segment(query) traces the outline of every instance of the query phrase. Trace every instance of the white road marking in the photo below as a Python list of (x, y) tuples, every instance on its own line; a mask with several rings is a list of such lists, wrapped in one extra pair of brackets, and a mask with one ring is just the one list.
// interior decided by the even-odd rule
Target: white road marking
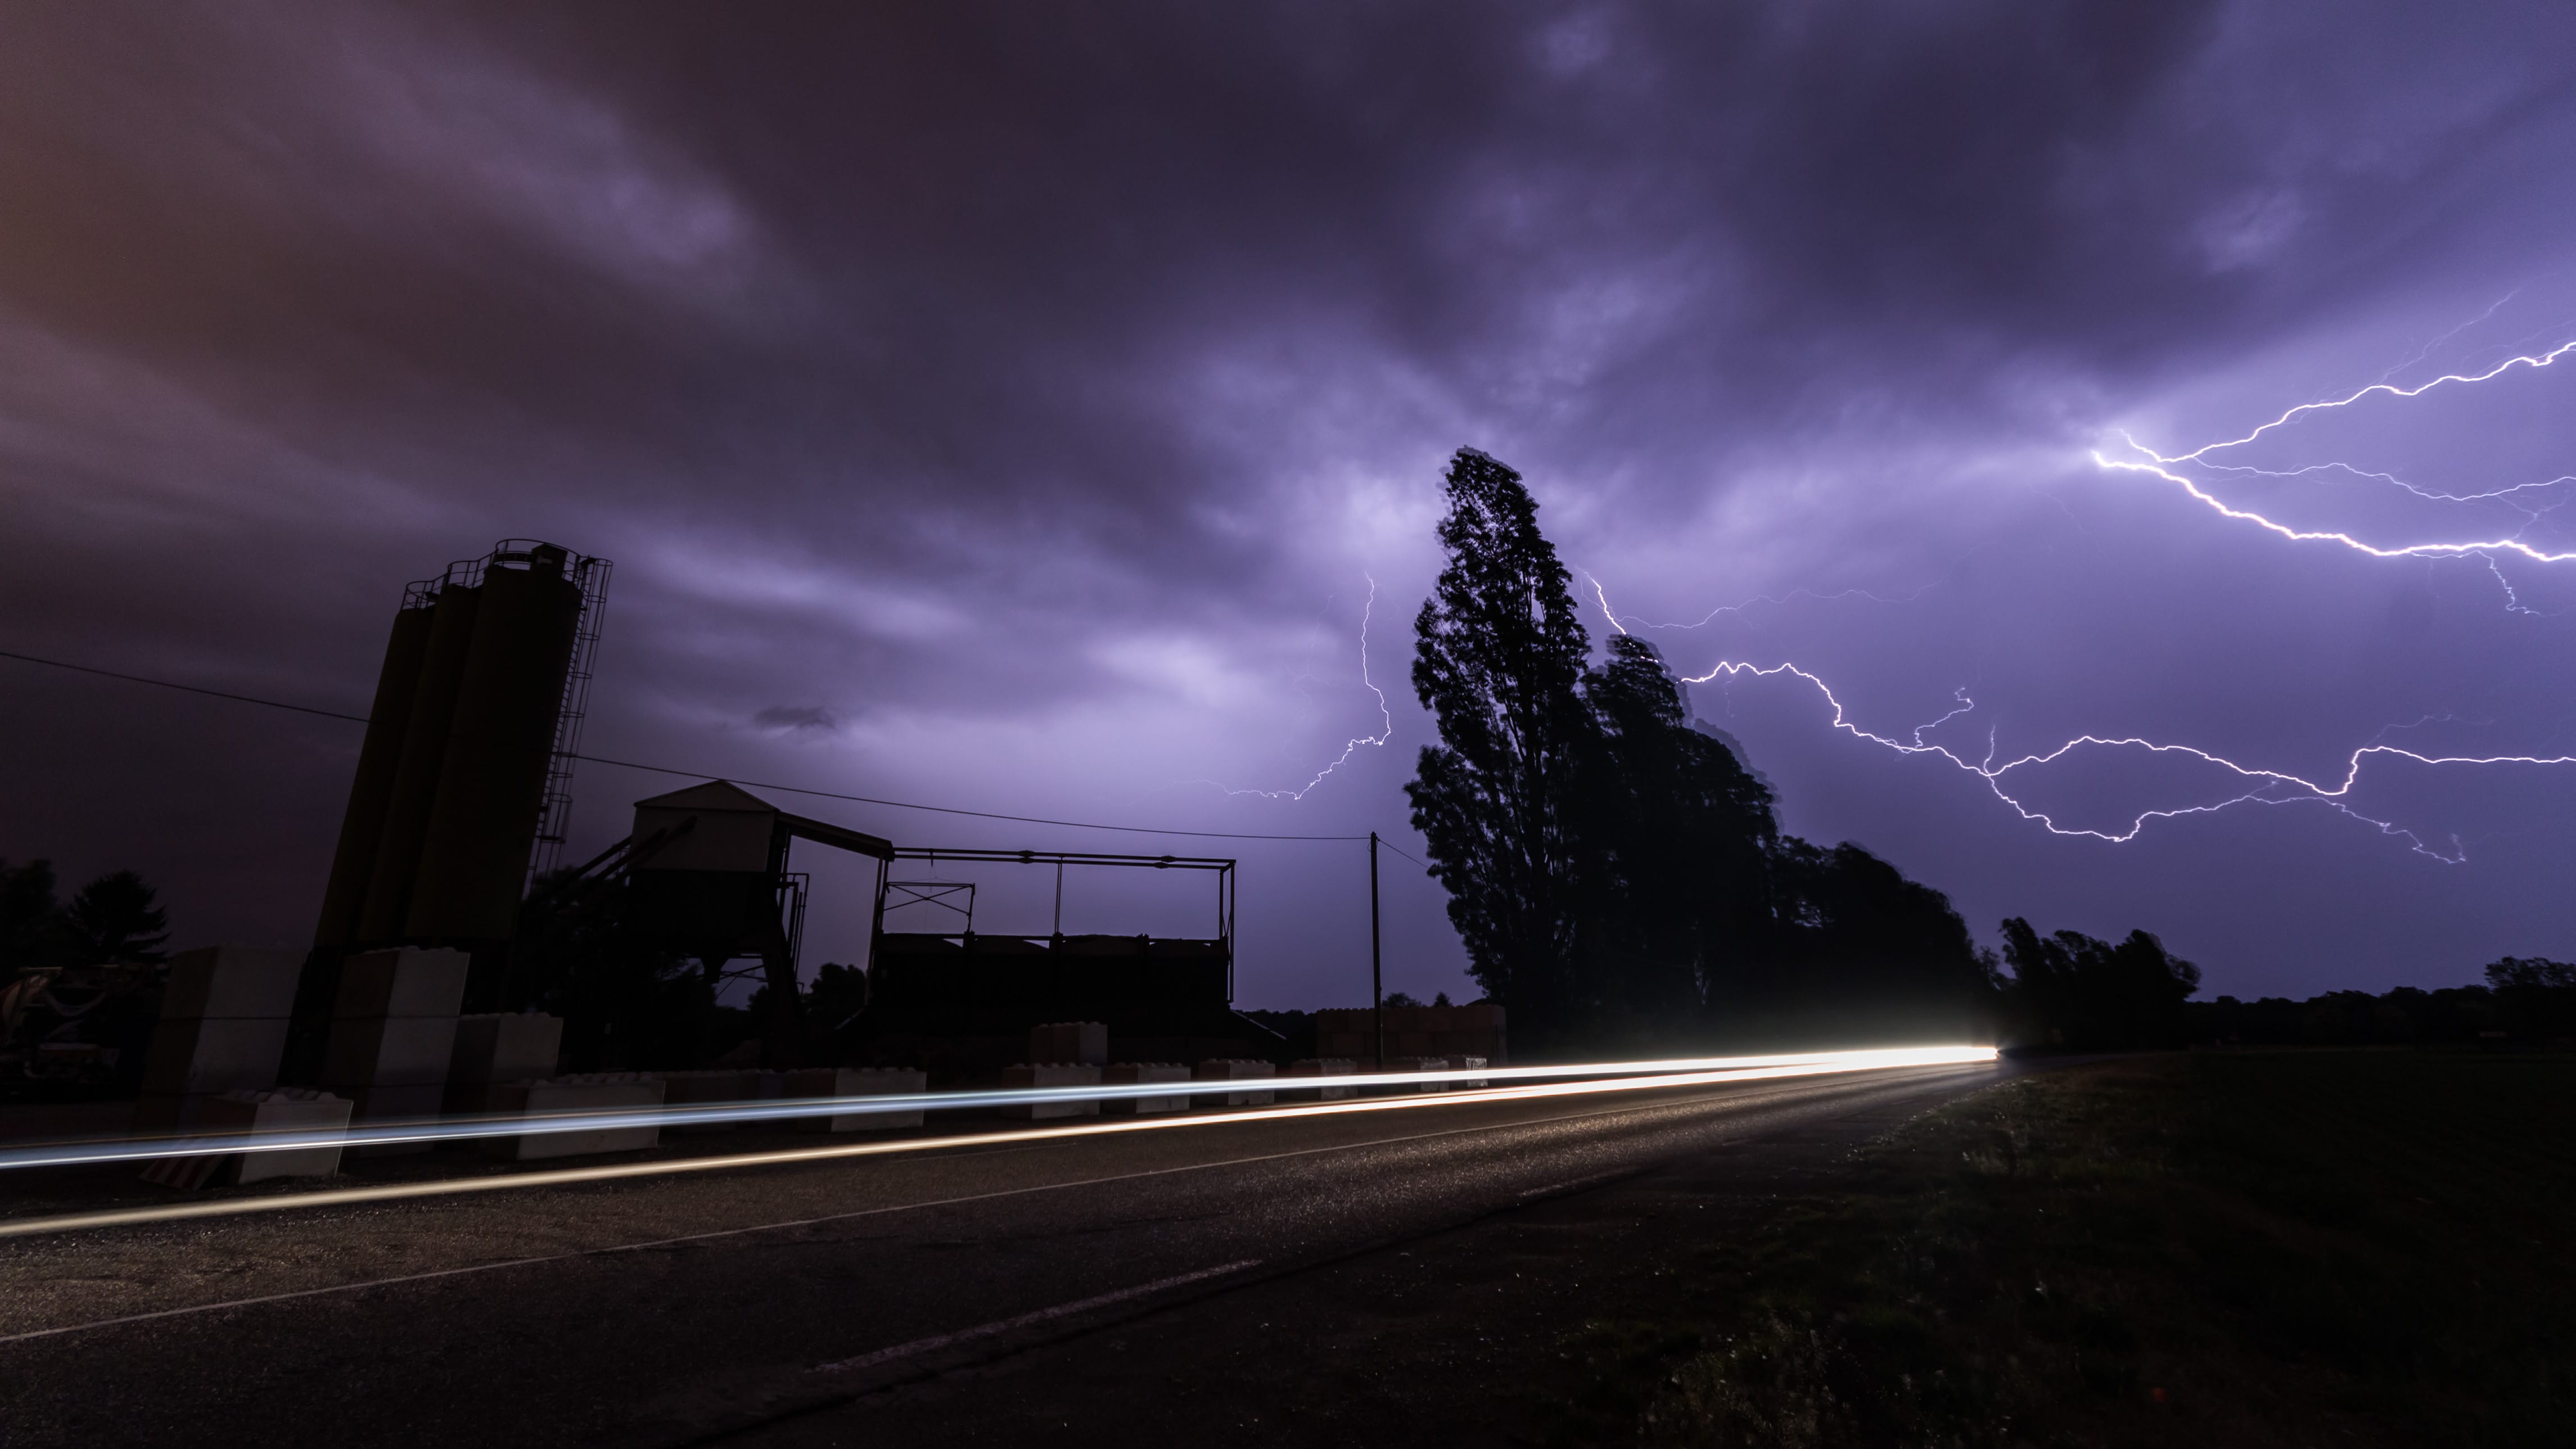
[(1259, 1266), (1261, 1260), (1243, 1260), (1063, 1304), (945, 1334), (935, 1335), (814, 1367), (813, 1373), (837, 1372), (865, 1368), (981, 1338), (989, 1337), (1052, 1320)]
[(1631, 1169), (1616, 1169), (1550, 1185), (1526, 1190), (1517, 1195), (1523, 1199), (1567, 1192), (1603, 1183), (1628, 1174)]

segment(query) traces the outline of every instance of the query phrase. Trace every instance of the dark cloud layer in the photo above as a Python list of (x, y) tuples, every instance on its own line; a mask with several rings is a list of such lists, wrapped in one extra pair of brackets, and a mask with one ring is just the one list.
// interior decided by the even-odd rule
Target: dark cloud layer
[[(1376, 683), (1401, 681), (1401, 628), (1427, 583), (1438, 460), (1472, 442), (1524, 467), (1570, 560), (1685, 670), (1794, 661), (1828, 681), (1855, 724), (1894, 740), (1974, 699), (1929, 738), (1974, 761), (2132, 735), (2320, 778), (2374, 740), (2444, 740), (2431, 752), (2564, 754), (2559, 567), (2520, 559), (2385, 560), (2228, 521), (2157, 478), (2092, 465), (2119, 426), (2172, 453), (2389, 375), (2408, 383), (2576, 336), (2565, 264), (2576, 25), (2551, 6), (2036, 5), (306, 7), (86, 4), (22, 8), (0, 65), (0, 645), (342, 706), (362, 701), (398, 584), (507, 535), (548, 535), (620, 562), (592, 742), (604, 752), (982, 807), (1264, 830), (1393, 829), (1420, 715), (1398, 696), (1388, 743), (1356, 657), (1365, 607)], [(1783, 788), (1793, 829), (1866, 841), (1957, 896), (1981, 929), (2006, 910), (2096, 931), (2159, 927), (2225, 990), (2453, 978), (2500, 951), (2565, 951), (2566, 783), (2547, 769), (2370, 769), (2342, 804), (2250, 805), (2158, 823), (2124, 846), (2047, 833), (1955, 765), (1836, 733), (1820, 693), (1781, 675), (1699, 688)], [(13, 670), (0, 852), (144, 866), (170, 882), (184, 931), (292, 939), (308, 916), (353, 745), (328, 727)], [(2475, 492), (2568, 470), (2563, 378), (2537, 375), (2307, 423), (2237, 460), (2281, 470), (2342, 458)], [(1251, 847), (1254, 997), (1285, 1001), (1341, 990), (1357, 877), (1323, 847)], [(2461, 506), (2340, 474), (2226, 481), (2236, 501), (2387, 541), (2548, 528), (2543, 494)], [(2103, 750), (2034, 773), (2024, 800), (2087, 829), (2226, 797), (2224, 771)], [(1399, 925), (1427, 986), (1455, 971), (1435, 900), (1417, 890)], [(581, 829), (603, 839), (649, 779), (586, 773)]]

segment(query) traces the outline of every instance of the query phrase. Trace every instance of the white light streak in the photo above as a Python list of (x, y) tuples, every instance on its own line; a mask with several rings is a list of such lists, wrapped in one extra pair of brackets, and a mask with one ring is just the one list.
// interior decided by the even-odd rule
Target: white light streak
[(489, 1118), (357, 1128), (344, 1133), (293, 1132), (57, 1145), (11, 1151), (5, 1166), (33, 1167), (395, 1141), (436, 1142), (506, 1135), (717, 1122), (770, 1121), (847, 1112), (952, 1108), (1160, 1096), (1311, 1090), (1330, 1087), (1438, 1087), (1475, 1080), (1575, 1077), (1583, 1079), (1460, 1091), (1413, 1091), (1403, 1095), (1030, 1129), (875, 1141), (813, 1148), (652, 1161), (285, 1194), (56, 1217), (0, 1220), (0, 1237), (152, 1222), (897, 1154), (1277, 1120), (1725, 1084), (1729, 1082), (1993, 1062), (1997, 1051), (1985, 1046), (1939, 1046), (1746, 1057), (1235, 1080), (1225, 1082), (1125, 1084), (986, 1092), (872, 1096), (517, 1119)]

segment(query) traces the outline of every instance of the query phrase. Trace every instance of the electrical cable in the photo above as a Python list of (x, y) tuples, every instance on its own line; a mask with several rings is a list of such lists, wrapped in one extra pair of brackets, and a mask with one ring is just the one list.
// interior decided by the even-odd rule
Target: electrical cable
[(1433, 869), (1432, 867), (1380, 836), (1377, 842), (1384, 848), (1416, 865), (1427, 872)]
[[(1188, 837), (1282, 841), (1353, 842), (1369, 839), (1366, 835), (1283, 834), (1170, 829), (1083, 822), (927, 805), (830, 791), (578, 753), (568, 757), (584, 762), (709, 781), (723, 780), (740, 785), (884, 807), (1080, 829)], [(77, 664), (0, 649), (1, 658), (355, 723), (369, 723), (366, 717)]]
[(4, 650), (0, 650), (0, 657), (77, 672), (324, 717), (368, 724), (368, 717), (349, 714), (108, 670)]

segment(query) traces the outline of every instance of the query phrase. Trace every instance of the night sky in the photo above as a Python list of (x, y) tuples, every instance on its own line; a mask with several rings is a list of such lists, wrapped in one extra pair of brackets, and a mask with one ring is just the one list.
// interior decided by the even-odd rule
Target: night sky
[[(2576, 755), (2576, 550), (2576, 358), (2316, 411), (2159, 473), (2124, 467), (2244, 437), (2297, 405), (2486, 371), (2576, 341), (2576, 12), (2560, 4), (2018, 3), (317, 6), (73, 1), (11, 6), (0, 51), (0, 647), (362, 714), (401, 585), (515, 535), (616, 560), (586, 750), (759, 780), (987, 810), (1206, 830), (1411, 836), (1400, 789), (1429, 730), (1405, 680), (1449, 452), (1476, 445), (1524, 471), (1600, 637), (1617, 617), (1693, 677), (1726, 663), (1808, 672), (1713, 677), (1692, 698), (1778, 788), (1788, 829), (1863, 844), (1951, 895), (1983, 940), (2005, 914), (2108, 936), (2145, 926), (2236, 995), (2457, 983), (2500, 954), (2576, 955), (2576, 764), (2435, 764), (2375, 753), (2336, 797), (2132, 742), (1981, 774), (2084, 736), (2182, 747), (2336, 789), (2365, 746), (2469, 757)], [(71, 879), (132, 865), (163, 885), (181, 944), (308, 940), (359, 737), (354, 726), (0, 661), (0, 856), (52, 855)], [(1356, 1005), (1366, 997), (1366, 861), (1359, 845), (1099, 835), (773, 795), (788, 806), (915, 844), (1241, 854), (1245, 1005)], [(1424, 995), (1465, 985), (1435, 885), (1387, 858), (1388, 985)], [(624, 833), (626, 804), (684, 781), (587, 764), (577, 778), (575, 859)], [(1067, 929), (1189, 930), (1203, 899), (1071, 886)], [(808, 851), (818, 885), (808, 964), (864, 949), (860, 873)]]

